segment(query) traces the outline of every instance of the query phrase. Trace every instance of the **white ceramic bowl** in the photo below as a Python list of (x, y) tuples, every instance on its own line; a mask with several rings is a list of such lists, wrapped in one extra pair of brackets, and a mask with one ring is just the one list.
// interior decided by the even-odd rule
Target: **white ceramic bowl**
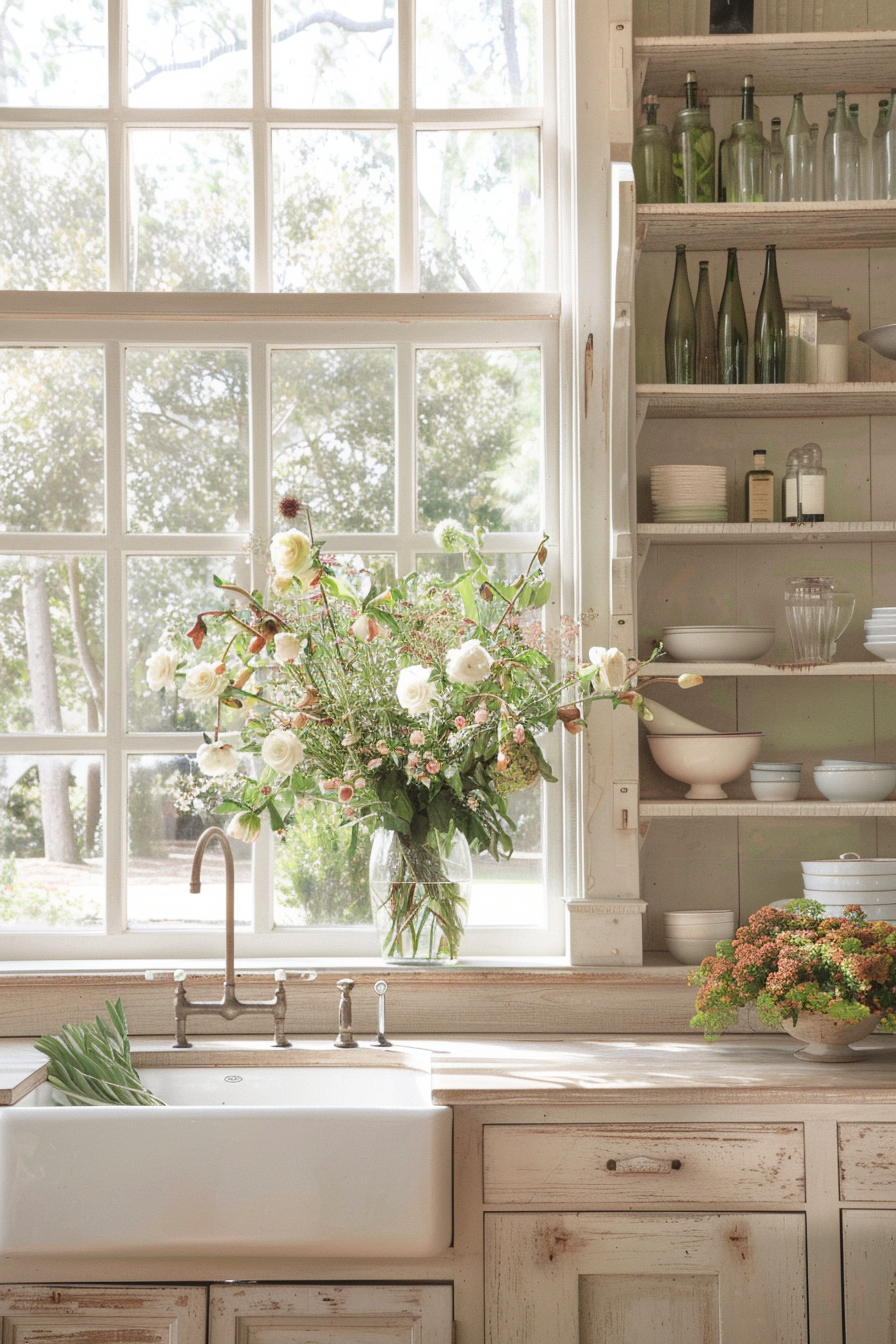
[(800, 778), (801, 772), (798, 768), (791, 770), (779, 769), (774, 771), (766, 770), (758, 770), (751, 766), (750, 775), (751, 779), (757, 782), (791, 782)]
[(755, 799), (762, 802), (793, 801), (798, 798), (800, 789), (799, 779), (787, 781), (761, 782), (754, 779), (751, 782), (751, 790)]
[(768, 771), (781, 772), (799, 771), (802, 767), (802, 762), (773, 762), (755, 761), (751, 767), (752, 772)]
[(763, 656), (773, 646), (775, 635), (774, 627), (697, 626), (691, 627), (669, 627), (663, 630), (663, 644), (670, 657), (684, 663), (703, 660), (724, 662), (753, 661)]
[(680, 911), (666, 911), (663, 915), (665, 929), (693, 936), (698, 929), (714, 930), (718, 927), (734, 932), (735, 924), (735, 912), (731, 910), (684, 910)]
[(677, 961), (687, 965), (698, 965), (707, 957), (715, 955), (716, 949), (716, 943), (724, 940), (720, 938), (697, 937), (693, 938), (667, 934), (666, 939), (668, 950)]
[(848, 854), (837, 858), (828, 860), (801, 860), (802, 873), (820, 876), (871, 876), (896, 874), (896, 858), (886, 857), (862, 857)]
[(817, 768), (812, 772), (815, 784), (824, 797), (834, 802), (869, 802), (884, 801), (896, 787), (896, 767), (882, 767), (874, 770), (829, 769)]
[(849, 760), (823, 759), (816, 768), (835, 770), (856, 770), (861, 771), (874, 770), (880, 768), (896, 768), (896, 763), (890, 762), (876, 762)]
[(744, 733), (701, 735), (675, 735), (649, 734), (646, 739), (655, 762), (664, 773), (690, 785), (686, 799), (723, 799), (727, 797), (719, 785), (735, 779), (743, 774), (760, 751), (763, 733)]
[(867, 642), (862, 646), (873, 656), (889, 662), (896, 661), (896, 640), (885, 642)]
[(881, 893), (896, 892), (896, 873), (876, 874), (854, 876), (850, 875), (822, 875), (803, 873), (803, 884), (806, 889), (821, 892), (836, 892), (847, 893), (859, 891), (871, 893)]

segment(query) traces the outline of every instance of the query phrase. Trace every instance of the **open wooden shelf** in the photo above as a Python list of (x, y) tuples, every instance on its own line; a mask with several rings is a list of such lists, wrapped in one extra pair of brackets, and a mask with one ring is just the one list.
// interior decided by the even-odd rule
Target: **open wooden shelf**
[(646, 418), (682, 419), (689, 418), (757, 418), (800, 417), (811, 418), (883, 415), (896, 415), (896, 381), (885, 382), (833, 384), (713, 385), (637, 384), (639, 410), (646, 408)]
[(681, 95), (685, 70), (696, 69), (701, 89), (711, 96), (734, 96), (740, 93), (744, 73), (754, 74), (757, 97), (772, 94), (791, 94), (796, 90), (832, 94), (845, 87), (852, 93), (874, 92), (889, 93), (896, 64), (896, 31), (842, 32), (639, 38), (633, 43), (636, 72), (644, 71), (643, 91), (664, 97)]
[(821, 544), (872, 541), (896, 541), (896, 522), (827, 522), (814, 524), (764, 523), (644, 523), (637, 525), (638, 540), (666, 544), (693, 545), (742, 544)]
[(668, 251), (680, 243), (703, 250), (723, 250), (733, 247), (743, 250), (763, 250), (767, 243), (775, 243), (781, 249), (822, 249), (896, 246), (896, 232), (893, 221), (894, 202), (884, 200), (850, 202), (715, 204), (673, 204), (641, 205), (637, 207), (638, 239), (643, 251)]
[(779, 664), (724, 662), (679, 663), (661, 659), (652, 667), (656, 675), (678, 677), (684, 674), (696, 674), (706, 677), (838, 677), (855, 678), (896, 676), (896, 662), (885, 662), (879, 659), (859, 662), (836, 662), (816, 665), (798, 664)]
[(760, 802), (753, 800), (659, 800), (641, 799), (639, 803), (639, 816), (641, 820), (680, 819), (699, 817), (808, 817), (825, 818), (848, 817), (896, 817), (896, 800), (871, 803), (836, 803), (823, 800), (796, 800), (792, 802)]

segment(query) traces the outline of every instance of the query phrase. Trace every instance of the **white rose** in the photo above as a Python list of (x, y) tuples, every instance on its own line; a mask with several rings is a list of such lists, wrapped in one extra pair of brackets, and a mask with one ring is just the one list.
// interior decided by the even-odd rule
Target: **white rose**
[(614, 690), (621, 689), (625, 684), (628, 674), (628, 666), (626, 656), (617, 648), (606, 649), (601, 646), (594, 646), (589, 649), (589, 662), (599, 668), (599, 679), (603, 687), (608, 690)]
[(197, 763), (202, 773), (211, 776), (233, 773), (238, 770), (240, 762), (238, 753), (231, 744), (218, 741), (214, 743), (201, 745), (197, 751)]
[(227, 827), (227, 833), (231, 838), (249, 844), (254, 843), (259, 837), (261, 825), (260, 819), (256, 814), (247, 811), (234, 815)]
[(282, 632), (274, 636), (274, 659), (279, 665), (300, 657), (302, 649), (302, 641), (293, 634)]
[(400, 670), (395, 693), (401, 706), (412, 714), (421, 715), (430, 710), (436, 689), (430, 681), (431, 669), (418, 665), (413, 665)]
[(177, 664), (177, 654), (167, 649), (161, 648), (152, 654), (147, 664), (146, 681), (151, 691), (170, 690), (175, 689), (175, 672)]
[(297, 529), (293, 528), (277, 534), (272, 539), (270, 550), (271, 559), (275, 569), (279, 575), (297, 575), (309, 567), (311, 556), (311, 542), (307, 535)]
[(217, 665), (208, 662), (204, 662), (196, 665), (187, 672), (181, 693), (188, 699), (199, 702), (217, 699), (224, 690), (228, 683), (226, 675), (216, 672)]
[(448, 650), (446, 661), (446, 670), (449, 681), (469, 686), (475, 685), (487, 677), (493, 660), (480, 641), (473, 639), (462, 643), (459, 649)]
[(262, 758), (266, 765), (281, 774), (288, 775), (304, 758), (304, 748), (299, 738), (289, 730), (275, 729), (265, 738), (261, 751)]

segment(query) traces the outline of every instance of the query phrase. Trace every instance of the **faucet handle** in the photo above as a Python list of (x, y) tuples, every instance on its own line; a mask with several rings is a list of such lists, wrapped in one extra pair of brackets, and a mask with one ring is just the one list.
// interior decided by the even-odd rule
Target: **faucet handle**
[(352, 1048), (357, 1046), (352, 1030), (352, 1012), (350, 995), (355, 986), (355, 982), (350, 977), (336, 981), (336, 986), (340, 991), (338, 1023), (338, 1030), (334, 1045), (338, 1048)]
[(377, 996), (378, 1021), (376, 1045), (382, 1047), (389, 1047), (392, 1043), (385, 1037), (385, 996), (388, 990), (388, 982), (380, 978), (375, 983), (373, 988)]

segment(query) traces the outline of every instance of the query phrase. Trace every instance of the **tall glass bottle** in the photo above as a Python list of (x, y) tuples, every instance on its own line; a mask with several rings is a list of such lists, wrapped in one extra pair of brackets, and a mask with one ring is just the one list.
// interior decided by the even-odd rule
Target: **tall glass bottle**
[(784, 199), (790, 201), (814, 201), (814, 176), (815, 148), (810, 125), (805, 115), (802, 93), (795, 93), (793, 99), (793, 109), (783, 141), (784, 159)]
[(829, 121), (823, 144), (824, 180), (825, 199), (835, 201), (859, 200), (859, 146), (847, 108), (845, 90), (837, 93), (837, 103), (832, 120), (829, 113)]
[(741, 384), (746, 383), (748, 335), (746, 316), (738, 273), (736, 248), (729, 248), (728, 253), (727, 274), (718, 316), (717, 331), (720, 381), (724, 384)]
[(672, 203), (676, 198), (674, 180), (672, 174), (671, 141), (667, 127), (657, 123), (659, 99), (654, 95), (648, 95), (644, 100), (646, 123), (635, 130), (633, 150), (633, 164), (638, 204)]
[(673, 283), (665, 326), (665, 353), (666, 381), (671, 384), (693, 384), (695, 380), (696, 331), (695, 310), (688, 277), (685, 244), (676, 245), (676, 262)]
[(766, 190), (766, 199), (771, 202), (779, 202), (784, 200), (783, 188), (784, 178), (784, 153), (781, 135), (781, 118), (773, 117), (771, 124), (771, 134), (768, 178)]
[(873, 199), (885, 199), (883, 167), (883, 139), (885, 135), (889, 109), (889, 99), (881, 99), (879, 103), (878, 121), (871, 138), (872, 169), (873, 187)]
[(710, 34), (752, 33), (753, 29), (754, 0), (710, 0)]
[(708, 112), (697, 105), (697, 76), (692, 70), (686, 77), (686, 105), (676, 116), (672, 131), (672, 163), (677, 191), (677, 200), (686, 203), (715, 202), (715, 134), (711, 125)]
[(881, 188), (880, 199), (896, 199), (896, 87), (891, 92), (887, 120), (884, 126), (881, 144), (880, 159), (880, 182)]
[(786, 332), (784, 309), (776, 270), (776, 246), (770, 243), (766, 248), (765, 272), (754, 325), (754, 380), (757, 384), (781, 383), (785, 382), (785, 354)]
[(742, 96), (742, 118), (734, 123), (726, 143), (725, 181), (727, 201), (740, 202), (763, 201), (765, 192), (770, 150), (769, 142), (763, 136), (761, 123), (756, 120), (754, 108), (754, 87), (752, 74), (744, 77)]
[(699, 277), (695, 307), (696, 344), (695, 349), (695, 383), (700, 384), (717, 384), (719, 379), (718, 343), (715, 312), (712, 302), (708, 270), (709, 262), (702, 259), (699, 263)]
[(871, 147), (869, 142), (862, 132), (859, 123), (859, 103), (851, 103), (848, 109), (851, 123), (855, 133), (858, 147), (859, 163), (859, 199), (873, 199), (873, 188), (871, 154)]

